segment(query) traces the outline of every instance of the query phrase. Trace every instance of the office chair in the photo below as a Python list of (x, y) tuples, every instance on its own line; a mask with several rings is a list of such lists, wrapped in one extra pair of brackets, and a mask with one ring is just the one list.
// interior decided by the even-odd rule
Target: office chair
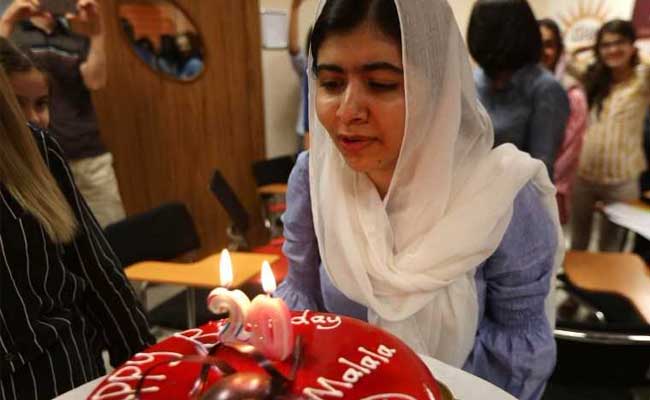
[(252, 171), (257, 187), (277, 183), (287, 183), (290, 174), (295, 163), (295, 159), (291, 156), (283, 156), (254, 162), (252, 166)]
[(223, 176), (219, 170), (215, 170), (209, 186), (210, 190), (217, 199), (228, 215), (231, 221), (227, 231), (230, 241), (229, 250), (247, 249), (249, 246), (246, 238), (246, 234), (249, 228), (249, 222), (250, 218), (248, 213), (230, 185)]
[[(181, 259), (192, 262), (196, 257), (194, 253), (200, 248), (200, 241), (192, 218), (184, 203), (166, 203), (149, 211), (131, 216), (123, 220), (106, 227), (105, 232), (107, 239), (120, 260), (124, 268), (141, 261), (169, 261)], [(180, 329), (186, 329), (186, 319), (185, 298), (187, 294), (183, 292), (149, 311), (150, 320), (155, 325)], [(143, 305), (147, 308), (147, 299), (146, 292), (149, 286), (148, 282), (143, 282), (138, 291)], [(205, 320), (209, 313), (198, 311), (197, 320)], [(197, 293), (197, 297), (203, 295), (203, 300), (207, 294)]]

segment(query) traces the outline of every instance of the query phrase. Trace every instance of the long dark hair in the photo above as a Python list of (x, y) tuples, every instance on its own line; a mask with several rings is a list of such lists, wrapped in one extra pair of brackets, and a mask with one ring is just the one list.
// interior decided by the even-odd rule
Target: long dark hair
[[(634, 43), (637, 37), (634, 25), (630, 22), (625, 20), (615, 19), (604, 24), (597, 33), (596, 42), (593, 50), (596, 61), (590, 65), (583, 79), (583, 83), (586, 90), (588, 103), (591, 110), (595, 106), (598, 114), (602, 111), (603, 103), (609, 94), (613, 83), (613, 78), (611, 69), (605, 65), (601, 58), (599, 49), (601, 45), (602, 39), (605, 33), (617, 34)], [(639, 64), (639, 58), (637, 53), (632, 60), (632, 65)]]
[(561, 31), (557, 23), (553, 20), (548, 18), (538, 20), (539, 26), (544, 27), (551, 31), (555, 39), (557, 56), (554, 67), (558, 64), (557, 63), (564, 51), (564, 44), (562, 36)]
[(366, 21), (372, 22), (385, 35), (394, 40), (401, 48), (401, 31), (398, 13), (394, 0), (329, 0), (325, 5), (311, 33), (310, 46), (314, 61), (312, 68), (315, 74), (316, 72), (319, 49), (329, 34), (344, 33), (352, 31)]
[(541, 57), (542, 41), (537, 21), (527, 1), (523, 0), (478, 0), (473, 7), (468, 28), (467, 39), (469, 51), (474, 59), (481, 67), (489, 78), (494, 79), (500, 72), (514, 72), (527, 65), (539, 63)]

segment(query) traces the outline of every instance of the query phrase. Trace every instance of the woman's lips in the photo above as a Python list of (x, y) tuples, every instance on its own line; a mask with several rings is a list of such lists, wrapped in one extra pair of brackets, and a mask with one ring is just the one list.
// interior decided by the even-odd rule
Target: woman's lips
[(363, 136), (357, 136), (339, 135), (337, 138), (340, 148), (346, 153), (357, 153), (369, 146), (376, 140), (375, 138)]

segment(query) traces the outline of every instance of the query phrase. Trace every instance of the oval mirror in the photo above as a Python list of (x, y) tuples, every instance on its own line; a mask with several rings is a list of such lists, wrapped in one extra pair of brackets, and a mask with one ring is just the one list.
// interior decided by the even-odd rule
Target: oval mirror
[(126, 36), (130, 46), (139, 58), (155, 71), (177, 80), (188, 81), (197, 78), (204, 69), (204, 50), (201, 37), (198, 30), (184, 11), (171, 0), (119, 0), (118, 5), (118, 13), (121, 26)]

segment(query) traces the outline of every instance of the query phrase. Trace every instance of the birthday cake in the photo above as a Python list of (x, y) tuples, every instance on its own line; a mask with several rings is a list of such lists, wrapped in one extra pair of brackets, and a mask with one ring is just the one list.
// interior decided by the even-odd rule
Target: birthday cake
[(303, 399), (316, 400), (339, 399), (372, 400), (437, 400), (452, 399), (446, 389), (437, 383), (426, 366), (415, 353), (396, 337), (361, 321), (332, 314), (303, 311), (291, 313), (291, 324), (295, 341), (289, 356), (282, 361), (274, 361), (262, 355), (251, 345), (245, 342), (224, 342), (221, 335), (228, 327), (228, 320), (219, 320), (174, 335), (138, 354), (104, 379), (88, 398), (92, 400), (219, 399)]

